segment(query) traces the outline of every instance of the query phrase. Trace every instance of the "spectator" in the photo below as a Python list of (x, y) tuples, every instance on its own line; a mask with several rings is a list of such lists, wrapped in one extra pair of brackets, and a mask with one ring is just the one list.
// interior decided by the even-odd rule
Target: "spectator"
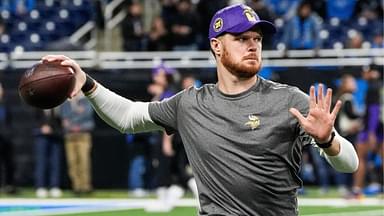
[(383, 28), (378, 28), (380, 29), (376, 29), (373, 34), (372, 43), (372, 48), (384, 48), (384, 43), (383, 32)]
[(199, 26), (202, 26), (202, 28), (199, 28), (198, 34), (201, 35), (197, 37), (203, 38), (202, 39), (199, 45), (199, 49), (204, 50), (209, 50), (210, 48), (209, 41), (205, 39), (208, 34), (208, 32), (209, 28), (206, 26), (209, 26), (212, 17), (215, 13), (218, 10), (228, 5), (228, 0), (224, 0), (206, 1), (203, 0), (198, 2), (196, 12), (198, 14), (199, 20)]
[(12, 134), (11, 113), (8, 104), (5, 98), (5, 93), (1, 83), (0, 84), (0, 186), (5, 193), (10, 194), (14, 194), (17, 192), (15, 183), (14, 174), (15, 170), (13, 158), (13, 151)]
[[(251, 8), (255, 10), (255, 12), (259, 15), (260, 19), (266, 20), (273, 23), (275, 18), (275, 16), (272, 11), (268, 8), (264, 1), (265, 0), (253, 0), (248, 2), (250, 3), (248, 4)], [(268, 50), (272, 49), (273, 38), (271, 37), (266, 37), (264, 38), (263, 39), (263, 49)]]
[(314, 12), (324, 20), (328, 19), (327, 18), (326, 9), (326, 0), (317, 0), (315, 1), (310, 1), (311, 7)]
[(286, 45), (288, 49), (316, 49), (321, 48), (321, 41), (318, 35), (321, 28), (321, 22), (319, 17), (314, 13), (312, 11), (310, 3), (308, 1), (304, 1), (299, 4), (297, 11), (297, 14), (289, 20), (285, 29), (283, 37), (283, 40)]
[[(153, 177), (155, 181), (154, 183), (156, 188), (156, 194), (159, 201), (158, 205), (154, 205), (147, 208), (148, 211), (166, 211), (172, 209), (171, 202), (172, 199), (176, 199), (182, 196), (185, 192), (179, 187), (171, 187), (171, 173), (170, 169), (171, 157), (173, 154), (172, 144), (173, 136), (169, 136), (163, 132), (153, 132), (150, 138), (151, 150), (151, 159), (153, 166)], [(175, 69), (167, 67), (163, 64), (161, 64), (153, 69), (152, 73), (153, 83), (149, 86), (148, 90), (153, 96), (152, 101), (161, 101), (174, 95), (177, 90), (177, 82), (176, 75), (177, 73)]]
[(173, 44), (173, 50), (197, 50), (197, 34), (196, 32), (198, 28), (198, 22), (196, 14), (193, 9), (190, 0), (180, 0), (177, 4), (177, 12), (175, 17), (172, 22), (171, 27), (172, 38)]
[(35, 133), (35, 177), (36, 197), (41, 198), (45, 198), (49, 195), (52, 197), (57, 198), (62, 196), (62, 192), (60, 188), (61, 180), (61, 173), (63, 150), (62, 131), (60, 113), (56, 107), (55, 109), (43, 110), (36, 110), (36, 115), (37, 127)]
[(335, 123), (335, 128), (347, 139), (352, 143), (355, 143), (357, 134), (362, 128), (361, 127), (362, 121), (361, 123), (360, 115), (356, 109), (356, 105), (353, 94), (357, 89), (356, 82), (355, 78), (351, 75), (347, 74), (341, 77), (340, 85), (337, 90), (335, 96), (333, 103), (335, 104), (337, 100), (342, 100), (343, 104)]
[(358, 198), (362, 196), (365, 185), (366, 175), (370, 172), (367, 172), (368, 166), (367, 157), (369, 153), (374, 151), (377, 148), (378, 144), (383, 142), (383, 122), (381, 122), (380, 111), (382, 104), (380, 104), (380, 92), (382, 87), (382, 83), (379, 72), (375, 69), (371, 67), (363, 69), (362, 76), (368, 83), (368, 88), (365, 99), (366, 110), (364, 118), (364, 128), (358, 135), (356, 146), (358, 156), (360, 161), (358, 169), (355, 173), (354, 177), (353, 190), (354, 195)]
[(144, 40), (143, 39), (145, 35), (144, 26), (142, 18), (143, 11), (141, 3), (138, 1), (132, 1), (132, 3), (128, 5), (127, 9), (128, 13), (128, 14), (122, 22), (121, 25), (121, 29), (123, 41), (123, 50), (126, 51), (143, 51), (145, 46), (144, 44)]
[(278, 17), (280, 17), (287, 20), (292, 18), (291, 17), (294, 15), (300, 0), (265, 0), (266, 4), (270, 7), (271, 11)]
[(355, 49), (361, 49), (363, 44), (363, 39), (364, 41), (363, 35), (359, 32), (355, 30), (350, 30), (352, 31), (349, 31), (348, 37), (345, 43), (346, 43), (346, 48)]
[(93, 117), (93, 110), (90, 104), (82, 94), (79, 94), (69, 101), (65, 102), (62, 107), (62, 119), (65, 135), (65, 144), (69, 175), (74, 193), (78, 195), (87, 194), (92, 192), (91, 163), (91, 150), (92, 146), (91, 133), (95, 125)]
[(3, 35), (6, 31), (6, 25), (2, 17), (0, 15), (0, 35)]
[(161, 17), (163, 18), (164, 22), (166, 25), (167, 29), (170, 29), (172, 23), (175, 18), (177, 12), (176, 5), (178, 1), (179, 0), (160, 0), (161, 4)]
[(165, 51), (170, 50), (170, 46), (171, 40), (170, 35), (166, 27), (163, 18), (160, 16), (156, 16), (158, 17), (155, 17), (152, 23), (151, 29), (148, 35), (148, 39), (147, 50), (152, 51)]
[[(335, 104), (337, 100), (341, 100), (343, 103), (338, 116), (335, 122), (335, 128), (348, 140), (353, 144), (357, 143), (356, 142), (357, 135), (362, 128), (361, 114), (357, 112), (355, 99), (354, 98), (353, 93), (355, 93), (357, 89), (356, 82), (355, 78), (352, 75), (346, 74), (341, 77), (340, 85), (336, 92), (333, 104)], [(337, 173), (336, 178), (336, 182), (339, 183), (339, 193), (345, 197), (350, 195), (351, 189), (350, 187), (352, 183), (353, 176), (348, 173)]]
[(383, 2), (379, 0), (357, 0), (354, 11), (354, 15), (356, 18), (363, 17), (364, 17), (369, 20), (382, 20), (383, 18)]
[(2, 0), (0, 3), (0, 7), (1, 9), (10, 11), (13, 14), (17, 16), (21, 16), (29, 12), (34, 9), (36, 4), (36, 0)]
[(149, 174), (149, 151), (150, 150), (148, 138), (148, 134), (126, 134), (126, 140), (129, 158), (130, 159), (128, 169), (128, 187), (131, 194), (135, 197), (143, 197), (147, 195), (146, 187), (148, 186), (147, 183), (146, 178)]

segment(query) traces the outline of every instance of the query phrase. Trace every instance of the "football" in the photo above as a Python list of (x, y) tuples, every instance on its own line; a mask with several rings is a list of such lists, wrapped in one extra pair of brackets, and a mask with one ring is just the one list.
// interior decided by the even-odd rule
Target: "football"
[(75, 79), (74, 72), (72, 68), (67, 66), (63, 66), (57, 63), (53, 62), (39, 62), (28, 69), (24, 72), (20, 80), (19, 85), (19, 94), (23, 101), (32, 106), (42, 109), (50, 109), (55, 107), (63, 103), (68, 97), (72, 91), (74, 87), (75, 83)]

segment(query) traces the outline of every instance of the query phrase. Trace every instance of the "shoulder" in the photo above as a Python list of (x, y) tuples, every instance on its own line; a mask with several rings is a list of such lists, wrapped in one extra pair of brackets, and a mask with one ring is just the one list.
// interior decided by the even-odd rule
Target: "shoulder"
[(282, 101), (286, 101), (286, 103), (290, 106), (298, 106), (300, 107), (305, 106), (308, 100), (308, 95), (298, 88), (298, 87), (280, 83), (269, 80), (264, 79), (262, 78), (260, 83), (263, 94), (268, 94)]
[(213, 92), (215, 88), (215, 84), (205, 84), (199, 87), (192, 86), (184, 90), (184, 94), (188, 95), (189, 96), (198, 95), (202, 95), (209, 94)]
[(289, 95), (296, 94), (301, 94), (305, 95), (305, 93), (303, 92), (297, 87), (286, 84), (280, 83), (274, 81), (263, 79), (265, 78), (260, 78), (260, 84), (263, 91), (274, 91), (279, 93), (280, 94), (286, 95), (289, 94)]

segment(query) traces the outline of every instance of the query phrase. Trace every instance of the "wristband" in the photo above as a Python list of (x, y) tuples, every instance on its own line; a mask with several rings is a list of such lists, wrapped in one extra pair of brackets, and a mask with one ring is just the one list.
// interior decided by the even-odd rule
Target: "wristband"
[(331, 137), (331, 138), (328, 142), (324, 143), (319, 143), (316, 141), (317, 146), (321, 148), (329, 148), (331, 146), (335, 136), (335, 132), (333, 131), (332, 130)]
[(84, 84), (81, 89), (85, 95), (90, 94), (96, 87), (96, 83), (93, 78), (91, 78), (87, 73), (86, 76), (86, 80)]

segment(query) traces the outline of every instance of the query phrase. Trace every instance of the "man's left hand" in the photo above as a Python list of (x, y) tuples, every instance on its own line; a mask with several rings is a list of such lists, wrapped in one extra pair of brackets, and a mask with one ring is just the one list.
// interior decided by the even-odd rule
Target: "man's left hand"
[(303, 129), (315, 139), (319, 143), (325, 143), (329, 141), (331, 137), (332, 130), (334, 125), (337, 114), (341, 107), (341, 102), (339, 99), (331, 112), (332, 91), (329, 87), (324, 98), (323, 91), (323, 84), (319, 84), (318, 93), (319, 94), (315, 95), (315, 87), (311, 86), (310, 90), (309, 105), (309, 112), (306, 118), (295, 108), (290, 108), (290, 113), (295, 116), (298, 120)]

